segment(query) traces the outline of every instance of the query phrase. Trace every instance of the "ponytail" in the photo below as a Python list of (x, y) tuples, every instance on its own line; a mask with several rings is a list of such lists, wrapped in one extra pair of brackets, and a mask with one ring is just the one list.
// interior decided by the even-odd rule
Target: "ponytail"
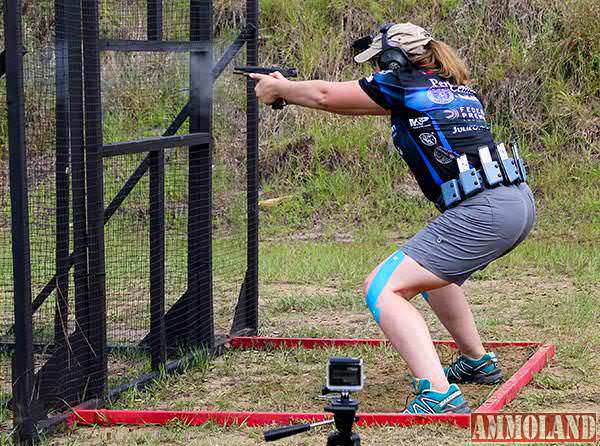
[(469, 81), (469, 72), (465, 63), (450, 46), (440, 41), (433, 40), (425, 46), (425, 52), (421, 55), (411, 57), (411, 61), (417, 66), (435, 71), (439, 76), (448, 80), (457, 85), (466, 85)]

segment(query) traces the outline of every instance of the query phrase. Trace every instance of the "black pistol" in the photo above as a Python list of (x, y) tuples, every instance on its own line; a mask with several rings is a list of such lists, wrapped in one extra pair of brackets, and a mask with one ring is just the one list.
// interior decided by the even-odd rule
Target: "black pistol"
[[(248, 75), (251, 73), (255, 73), (268, 75), (274, 72), (280, 72), (284, 77), (289, 78), (298, 77), (298, 71), (296, 68), (288, 67), (270, 67), (248, 66), (235, 66), (234, 69), (234, 74), (241, 75)], [(279, 98), (271, 105), (273, 109), (281, 110), (286, 104), (285, 99)]]

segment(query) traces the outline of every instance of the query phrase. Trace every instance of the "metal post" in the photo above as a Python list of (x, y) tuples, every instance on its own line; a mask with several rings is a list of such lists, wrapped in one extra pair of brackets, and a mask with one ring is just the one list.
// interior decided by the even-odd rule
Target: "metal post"
[(14, 420), (15, 426), (15, 444), (31, 442), (35, 431), (31, 403), (33, 395), (34, 362), (33, 357), (32, 334), (31, 278), (29, 246), (29, 230), (25, 130), (23, 70), (23, 46), (21, 24), (21, 0), (5, 1), (4, 14), (4, 30), (6, 46), (6, 77), (10, 182), (12, 245), (14, 292), (15, 340), (16, 351), (14, 358), (12, 375)]
[[(193, 344), (205, 346), (211, 348), (214, 343), (214, 324), (212, 292), (212, 147), (210, 143), (189, 147), (189, 204), (188, 227), (188, 313), (189, 335)], [(192, 51), (190, 55), (190, 95), (191, 111), (189, 121), (190, 132), (204, 132), (211, 133), (212, 115), (212, 87), (213, 83), (212, 72), (213, 61), (212, 50), (204, 52)], [(212, 0), (190, 0), (190, 37), (192, 41), (204, 41), (212, 45)]]
[(103, 163), (101, 152), (102, 144), (102, 125), (100, 59), (98, 43), (99, 29), (98, 0), (83, 0), (82, 26), (83, 30), (83, 44), (85, 112), (85, 139), (88, 227), (89, 282), (90, 286), (88, 303), (89, 307), (86, 331), (89, 344), (89, 373), (88, 396), (99, 397), (105, 392), (107, 384), (106, 319), (104, 238)]
[[(248, 227), (247, 270), (245, 288), (247, 309), (245, 307), (246, 321), (245, 328), (250, 329), (250, 333), (256, 333), (258, 328), (258, 301), (259, 297), (258, 278), (259, 235), (258, 174), (259, 148), (258, 144), (259, 114), (258, 102), (254, 90), (254, 81), (248, 78), (247, 83), (247, 199)], [(247, 0), (246, 8), (247, 22), (254, 26), (252, 34), (247, 43), (247, 65), (258, 65), (258, 43), (259, 13), (258, 0)]]
[[(55, 45), (56, 63), (56, 161), (55, 165), (56, 183), (56, 253), (55, 257), (56, 267), (56, 294), (55, 317), (55, 345), (65, 348), (67, 336), (69, 277), (70, 261), (69, 230), (69, 176), (68, 172), (69, 160), (68, 95), (68, 50), (65, 32), (65, 13), (63, 0), (55, 0), (55, 27), (56, 41)], [(65, 363), (63, 370), (68, 367)]]
[(148, 40), (154, 40), (159, 41), (163, 40), (163, 7), (162, 0), (148, 0), (147, 6), (148, 12), (147, 17), (147, 36)]
[(74, 266), (75, 311), (76, 329), (74, 338), (67, 350), (68, 369), (65, 388), (65, 399), (70, 402), (82, 401), (87, 384), (88, 364), (89, 358), (87, 352), (89, 348), (82, 329), (87, 325), (88, 315), (88, 296), (89, 292), (88, 273), (86, 187), (84, 140), (83, 83), (81, 13), (81, 0), (63, 0), (68, 24), (67, 30), (68, 62), (69, 118), (71, 158), (71, 179), (73, 223), (73, 244), (74, 248), (72, 257)]
[[(164, 150), (150, 152), (150, 181), (149, 196), (150, 218), (150, 332), (149, 338), (152, 370), (157, 371), (166, 361), (165, 297), (165, 228), (164, 224), (165, 212), (165, 199), (164, 194), (165, 168)], [(148, 40), (162, 40), (162, 0), (148, 0)]]

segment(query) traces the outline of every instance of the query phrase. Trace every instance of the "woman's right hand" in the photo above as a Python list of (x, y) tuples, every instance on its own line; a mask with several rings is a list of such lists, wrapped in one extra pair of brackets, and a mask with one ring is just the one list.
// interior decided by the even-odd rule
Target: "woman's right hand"
[(286, 99), (283, 95), (283, 90), (286, 83), (291, 82), (280, 73), (279, 72), (275, 72), (268, 75), (253, 73), (250, 74), (250, 78), (256, 81), (255, 94), (260, 101), (268, 105), (273, 104), (278, 98)]

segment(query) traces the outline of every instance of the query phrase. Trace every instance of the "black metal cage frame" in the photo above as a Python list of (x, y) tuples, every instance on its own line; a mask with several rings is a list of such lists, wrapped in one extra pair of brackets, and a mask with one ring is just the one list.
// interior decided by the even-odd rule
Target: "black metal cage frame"
[[(27, 158), (23, 74), (22, 0), (5, 0), (4, 11), (5, 48), (0, 57), (0, 73), (6, 76), (14, 294), (14, 344), (2, 347), (12, 350), (12, 407), (16, 442), (28, 442), (59, 424), (65, 415), (53, 415), (74, 406), (99, 407), (107, 400), (132, 387), (142, 388), (163, 373), (180, 371), (186, 354), (195, 347), (216, 355), (226, 343), (226, 336), (216, 334), (213, 317), (211, 156), (213, 83), (245, 45), (248, 65), (258, 65), (258, 0), (246, 0), (246, 22), (241, 32), (216, 63), (213, 59), (213, 6), (211, 0), (189, 0), (190, 41), (163, 41), (163, 0), (147, 0), (147, 40), (109, 40), (100, 38), (98, 10), (100, 0), (55, 0), (56, 140), (56, 272), (37, 295), (32, 297), (27, 172)], [(105, 276), (104, 227), (145, 174), (149, 175), (151, 199), (149, 203), (150, 227), (150, 329), (138, 347), (150, 355), (152, 371), (128, 383), (110, 389), (108, 383), (107, 354), (114, 346), (108, 345)], [(103, 143), (100, 66), (102, 51), (127, 52), (189, 52), (189, 100), (161, 136), (107, 144)], [(165, 312), (165, 148), (188, 147), (187, 291)], [(246, 82), (247, 270), (239, 294), (230, 334), (255, 334), (258, 327), (258, 104), (251, 79)], [(54, 340), (48, 360), (36, 370), (34, 358), (33, 316), (54, 292), (55, 297)], [(145, 156), (106, 207), (103, 186), (103, 161), (105, 157), (144, 152)], [(67, 9), (71, 21), (75, 13), (79, 26), (66, 26)], [(189, 126), (188, 134), (176, 134), (187, 119)], [(69, 299), (70, 292), (74, 302), (74, 314), (70, 314)], [(67, 327), (73, 317), (77, 322), (75, 329)], [(74, 280), (70, 284), (69, 275), (72, 269)]]

